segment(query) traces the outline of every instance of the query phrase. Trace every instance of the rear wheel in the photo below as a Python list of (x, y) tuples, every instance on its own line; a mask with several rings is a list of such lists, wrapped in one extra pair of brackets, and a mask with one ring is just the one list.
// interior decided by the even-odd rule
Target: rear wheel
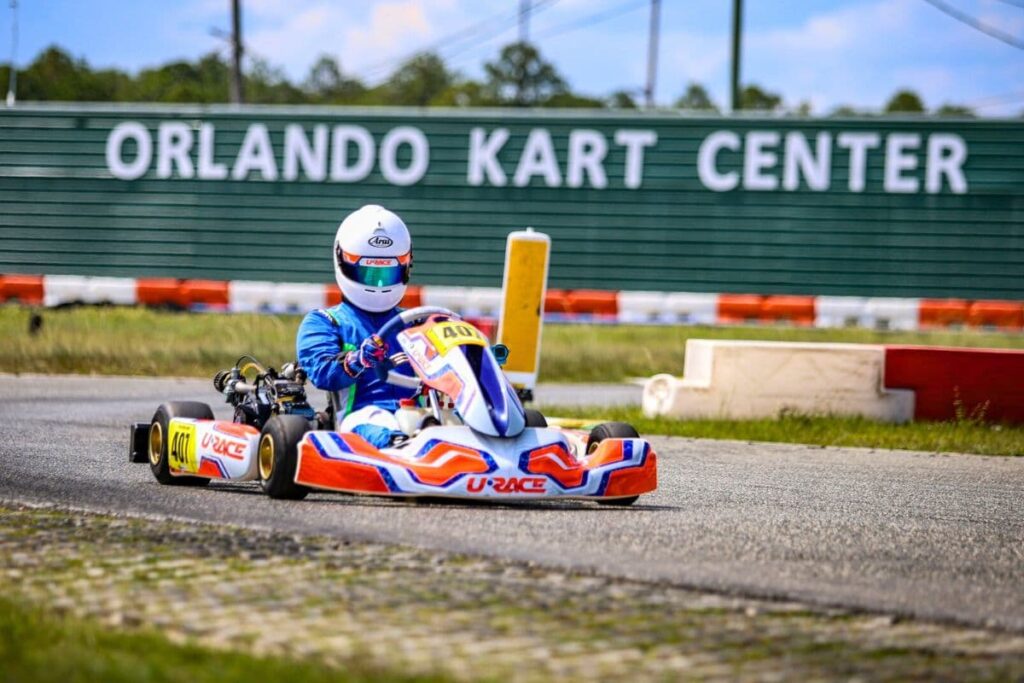
[[(209, 483), (209, 479), (203, 477), (183, 476), (175, 476), (170, 473), (168, 460), (170, 443), (169, 423), (172, 418), (214, 419), (213, 413), (209, 405), (199, 402), (183, 401), (160, 404), (150, 424), (148, 443), (148, 457), (151, 471), (159, 483), (169, 485), (204, 486)], [(184, 446), (194, 448), (195, 444)]]
[(262, 490), (272, 498), (298, 500), (305, 498), (309, 492), (308, 488), (294, 483), (297, 465), (298, 446), (304, 435), (310, 428), (310, 422), (298, 415), (278, 415), (270, 418), (262, 429), (258, 450), (258, 464), (259, 478)]
[(533, 409), (525, 409), (525, 423), (526, 427), (541, 428), (546, 428), (548, 425), (546, 418), (539, 410)]
[[(606, 422), (598, 425), (591, 430), (587, 443), (587, 455), (593, 453), (601, 442), (609, 438), (639, 438), (639, 434), (632, 425), (620, 422)], [(613, 506), (629, 506), (636, 502), (639, 496), (630, 496), (630, 497), (606, 499), (597, 499), (598, 504)]]

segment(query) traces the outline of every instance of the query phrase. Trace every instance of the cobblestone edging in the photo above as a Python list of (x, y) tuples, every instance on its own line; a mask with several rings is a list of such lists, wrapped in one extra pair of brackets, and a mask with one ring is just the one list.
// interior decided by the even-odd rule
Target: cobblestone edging
[(1024, 636), (811, 608), (797, 604), (735, 599), (671, 588), (420, 550), (169, 521), (144, 520), (7, 504), (0, 507), (0, 594), (123, 628), (155, 627), (176, 641), (190, 640), (206, 646), (318, 659), (340, 665), (353, 658), (400, 672), (442, 673), (462, 680), (659, 680), (679, 678), (777, 680), (866, 677), (876, 681), (936, 678), (1020, 680), (1024, 675)]

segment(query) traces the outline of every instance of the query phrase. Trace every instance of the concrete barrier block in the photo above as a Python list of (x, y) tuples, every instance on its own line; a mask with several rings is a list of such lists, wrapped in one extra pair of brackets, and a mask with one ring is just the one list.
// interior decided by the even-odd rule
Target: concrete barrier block
[(920, 321), (919, 309), (920, 305), (920, 299), (878, 298), (869, 298), (866, 304), (863, 325), (877, 329), (911, 331), (919, 329)]
[(718, 294), (676, 292), (672, 293), (649, 291), (619, 292), (617, 322), (637, 324), (699, 324), (712, 325), (717, 323)]
[(829, 296), (818, 296), (815, 303), (815, 326), (824, 328), (845, 327), (853, 327), (861, 325), (866, 313), (867, 298), (861, 297)]
[(914, 416), (914, 391), (885, 390), (884, 381), (885, 347), (872, 345), (703, 340), (692, 339), (687, 342), (684, 376), (681, 380), (666, 374), (653, 377), (645, 385), (642, 402), (645, 415), (695, 419), (752, 419), (776, 417), (784, 413), (803, 414), (861, 416), (889, 422), (907, 422)]
[(266, 281), (247, 281), (239, 280), (229, 282), (229, 311), (236, 312), (303, 313), (325, 306), (327, 300), (325, 287), (321, 284), (299, 283), (277, 283)]
[(442, 286), (424, 286), (421, 291), (422, 305), (446, 307), (466, 317), (496, 317), (500, 314), (501, 298), (501, 288), (446, 287)]
[(326, 293), (323, 284), (303, 283), (278, 283), (275, 288), (273, 303), (276, 312), (291, 313), (304, 313), (319, 308), (323, 308), (326, 304)]
[(233, 313), (270, 311), (275, 293), (275, 283), (267, 281), (252, 281), (237, 280), (228, 282), (228, 308)]
[(624, 291), (619, 293), (617, 319), (619, 323), (636, 324), (645, 324), (661, 322), (668, 311), (668, 301), (669, 295), (663, 292), (643, 291)]
[(713, 325), (717, 323), (718, 303), (718, 294), (708, 293), (696, 293), (678, 292), (667, 295), (666, 310), (673, 318), (672, 322), (706, 325)]
[(130, 305), (136, 303), (136, 293), (135, 280), (130, 278), (75, 276), (70, 275), (44, 276), (43, 281), (44, 298), (43, 302), (46, 307), (72, 303), (99, 304), (107, 303), (111, 304)]

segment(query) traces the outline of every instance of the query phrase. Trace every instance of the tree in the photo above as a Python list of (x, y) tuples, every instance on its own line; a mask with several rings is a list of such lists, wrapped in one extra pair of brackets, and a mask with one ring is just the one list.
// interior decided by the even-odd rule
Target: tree
[(337, 104), (350, 103), (357, 99), (366, 91), (366, 87), (357, 79), (345, 77), (337, 60), (329, 55), (321, 55), (311, 68), (307, 77), (302, 86), (305, 91), (317, 102)]
[(936, 111), (936, 114), (941, 117), (949, 117), (972, 118), (976, 116), (974, 110), (969, 107), (961, 105), (949, 104), (942, 104)]
[(253, 103), (272, 104), (297, 104), (306, 103), (308, 99), (301, 90), (294, 86), (287, 78), (283, 70), (262, 59), (254, 59), (251, 67), (245, 75), (245, 90), (248, 101)]
[(782, 106), (783, 101), (781, 95), (764, 90), (756, 84), (751, 84), (742, 89), (740, 96), (741, 108), (745, 110), (768, 111), (774, 111)]
[(676, 108), (701, 111), (719, 111), (718, 107), (711, 99), (705, 88), (701, 85), (694, 82), (690, 82), (684, 94), (674, 103)]
[(896, 92), (890, 99), (885, 106), (884, 113), (921, 113), (925, 112), (925, 108), (921, 99), (916, 93), (908, 89), (904, 89)]
[(608, 108), (617, 109), (636, 109), (637, 105), (633, 95), (629, 92), (624, 90), (620, 90), (612, 93), (605, 103)]
[(552, 64), (543, 60), (538, 50), (527, 42), (517, 42), (504, 47), (496, 61), (485, 63), (484, 68), (487, 79), (487, 85), (497, 102), (519, 107), (530, 106), (539, 106), (555, 95), (566, 93), (569, 87)]
[(388, 103), (398, 105), (427, 106), (448, 90), (455, 80), (454, 75), (449, 71), (441, 58), (436, 53), (425, 53), (416, 56), (407, 61), (396, 70), (387, 81), (386, 90)]
[(17, 97), (23, 100), (94, 101), (109, 101), (118, 97), (129, 84), (130, 78), (122, 72), (112, 70), (93, 72), (84, 60), (76, 60), (57, 46), (50, 46), (40, 53), (32, 63), (18, 74)]
[(141, 101), (183, 103), (193, 102), (206, 103), (224, 102), (228, 99), (229, 85), (229, 70), (227, 64), (221, 60), (218, 53), (214, 52), (207, 55), (194, 64), (183, 61), (174, 62), (155, 68), (142, 70), (133, 82), (134, 98)]
[(486, 106), (493, 106), (497, 104), (486, 86), (478, 81), (470, 80), (459, 80), (451, 85), (443, 92), (438, 95), (431, 103), (434, 106), (463, 107)]
[(542, 106), (549, 108), (603, 108), (605, 103), (603, 100), (570, 92), (562, 92), (553, 95), (543, 102)]
[(831, 117), (839, 117), (850, 118), (863, 116), (864, 114), (853, 107), (849, 105), (840, 105), (833, 110), (829, 115)]

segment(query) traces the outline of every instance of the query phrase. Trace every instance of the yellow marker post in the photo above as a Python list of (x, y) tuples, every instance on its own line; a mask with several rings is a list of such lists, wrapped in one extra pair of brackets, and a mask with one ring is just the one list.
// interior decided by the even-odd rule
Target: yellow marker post
[(540, 358), (543, 310), (546, 292), (550, 250), (550, 239), (548, 235), (528, 229), (524, 231), (516, 231), (509, 234), (507, 240), (501, 311), (497, 336), (500, 343), (509, 347), (510, 355), (504, 369), (509, 381), (529, 400), (536, 385)]

